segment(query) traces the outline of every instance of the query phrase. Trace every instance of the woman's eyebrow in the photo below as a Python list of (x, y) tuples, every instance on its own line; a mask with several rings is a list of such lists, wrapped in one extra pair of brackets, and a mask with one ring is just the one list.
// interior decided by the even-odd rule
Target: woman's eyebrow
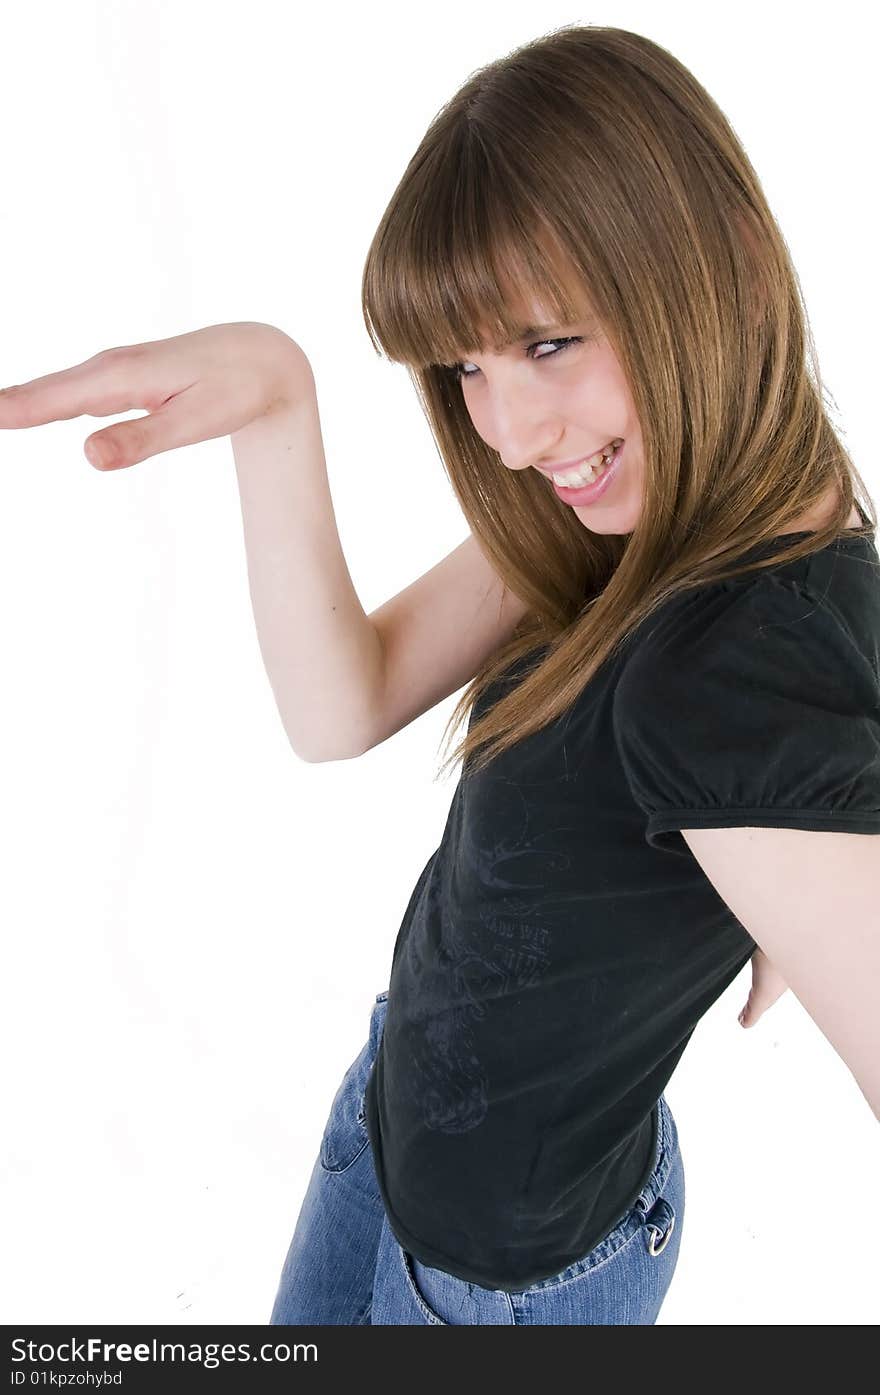
[(521, 343), (522, 341), (548, 333), (557, 327), (553, 325), (529, 325), (522, 328), (516, 336), (512, 339), (495, 347), (499, 349), (506, 347), (514, 343)]
[[(500, 352), (514, 344), (521, 343), (526, 340), (548, 335), (552, 332), (562, 327), (561, 323), (556, 325), (552, 324), (546, 325), (529, 325), (522, 328), (512, 339), (493, 345), (496, 352)], [(587, 317), (586, 323), (593, 327), (595, 323), (594, 317)]]
[[(495, 353), (500, 354), (507, 348), (534, 338), (540, 338), (547, 335), (557, 327), (550, 325), (532, 325), (521, 328), (514, 337), (506, 341), (494, 343), (491, 347)], [(451, 367), (455, 365), (444, 365)]]
[(526, 339), (540, 339), (542, 335), (546, 335), (554, 329), (558, 329), (559, 325), (524, 325), (512, 339), (502, 339), (502, 342), (492, 346), (496, 353), (501, 353), (503, 349), (508, 349), (513, 345), (522, 345)]
[[(492, 345), (494, 352), (500, 354), (507, 348), (515, 344), (520, 344), (532, 339), (539, 339), (549, 336), (554, 332), (565, 327), (562, 322), (558, 324), (538, 325), (529, 325), (519, 328), (513, 338)], [(584, 318), (583, 322), (589, 330), (596, 328), (598, 323), (594, 315), (589, 315)], [(443, 364), (444, 367), (454, 367), (454, 364)]]

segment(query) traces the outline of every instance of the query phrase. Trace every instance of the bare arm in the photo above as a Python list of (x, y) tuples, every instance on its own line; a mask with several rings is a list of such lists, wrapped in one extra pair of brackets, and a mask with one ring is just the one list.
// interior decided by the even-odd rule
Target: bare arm
[(242, 428), (231, 436), (240, 494), (251, 598), (261, 651), (278, 710), (293, 749), (308, 762), (351, 758), (377, 745), (469, 681), (487, 656), (511, 633), (526, 608), (510, 591), (502, 597), (502, 585), (472, 535), (423, 575), (368, 616), (360, 603), (341, 548), (327, 476), (315, 387), (307, 393)]
[(368, 746), (377, 745), (470, 681), (488, 657), (509, 639), (526, 610), (525, 602), (504, 586), (471, 533), (465, 540), (423, 575), (369, 615), (380, 635), (385, 657), (382, 688), (374, 705), (374, 723)]
[(238, 478), (251, 598), (261, 651), (285, 730), (295, 751), (308, 761), (349, 758), (371, 748), (466, 682), (515, 625), (524, 607), (502, 588), (472, 537), (368, 618), (359, 602), (341, 549), (327, 477), (314, 378), (309, 360), (298, 344), (278, 328), (261, 322), (244, 321), (208, 326), (170, 338), (107, 349), (74, 366), (0, 390), (0, 429), (21, 429), (84, 415), (107, 416), (142, 408), (148, 415), (106, 426), (88, 437), (83, 448), (92, 466), (104, 473), (123, 469), (184, 445), (230, 435)]
[(243, 521), (250, 594), (262, 657), (290, 746), (306, 761), (321, 761), (354, 753), (371, 721), (373, 696), (381, 684), (382, 646), (358, 599), (340, 543), (328, 480), (314, 384), (309, 391), (231, 434)]

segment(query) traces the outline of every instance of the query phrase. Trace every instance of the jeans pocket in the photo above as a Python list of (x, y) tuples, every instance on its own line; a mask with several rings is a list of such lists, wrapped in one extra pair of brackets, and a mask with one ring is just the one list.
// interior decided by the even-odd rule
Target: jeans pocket
[(426, 1268), (398, 1243), (397, 1248), (397, 1256), (403, 1272), (404, 1282), (411, 1298), (425, 1323), (429, 1325), (449, 1325), (430, 1304), (423, 1290), (423, 1279), (420, 1283), (418, 1271)]
[(368, 1039), (345, 1073), (335, 1094), (322, 1136), (319, 1151), (320, 1164), (325, 1171), (337, 1173), (345, 1170), (355, 1162), (369, 1142), (365, 1114), (365, 1092), (380, 1040), (388, 992), (376, 996), (371, 1013)]
[(369, 1072), (368, 1045), (366, 1043), (344, 1075), (334, 1097), (322, 1137), (319, 1152), (320, 1162), (325, 1171), (340, 1172), (351, 1166), (368, 1142), (364, 1111), (364, 1093)]

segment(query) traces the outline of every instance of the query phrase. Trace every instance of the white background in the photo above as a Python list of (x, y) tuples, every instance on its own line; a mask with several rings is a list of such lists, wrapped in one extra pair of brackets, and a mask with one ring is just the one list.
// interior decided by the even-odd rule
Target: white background
[[(0, 1319), (33, 1323), (264, 1323), (336, 1084), (361, 1046), (413, 882), (441, 836), (454, 782), (434, 780), (450, 699), (360, 760), (309, 766), (289, 749), (262, 665), (249, 600), (238, 496), (229, 438), (175, 451), (115, 474), (100, 474), (84, 459), (82, 441), (111, 419), (81, 418), (0, 435), (0, 586), (5, 624), (2, 742), (2, 1151)], [(863, 7), (740, 4), (724, 24), (705, 6), (607, 3), (599, 9), (517, 3), (339, 6), (182, 0), (54, 3), (7, 8), (2, 42), (2, 386), (77, 364), (101, 349), (243, 318), (273, 322), (302, 343), (315, 369), (329, 474), (342, 544), (361, 600), (369, 612), (446, 554), (467, 532), (404, 369), (376, 358), (360, 316), (360, 274), (368, 244), (401, 173), (437, 109), (476, 67), (565, 22), (611, 24), (645, 33), (684, 61), (726, 111), (756, 167), (801, 276), (824, 375), (855, 460), (875, 493), (876, 291), (872, 178), (877, 132), (876, 71)], [(747, 969), (702, 1021), (666, 1093), (679, 1124), (688, 1188), (680, 1261), (661, 1324), (876, 1323), (875, 1216), (880, 1130), (848, 1070), (790, 993), (749, 1033), (735, 1021), (748, 989)]]

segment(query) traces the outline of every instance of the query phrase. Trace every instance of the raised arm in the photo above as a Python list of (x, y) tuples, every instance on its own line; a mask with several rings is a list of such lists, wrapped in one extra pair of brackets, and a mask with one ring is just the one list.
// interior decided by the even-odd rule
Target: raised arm
[(284, 728), (295, 752), (308, 762), (350, 758), (379, 743), (464, 684), (514, 628), (525, 607), (503, 587), (472, 537), (368, 617), (363, 610), (342, 552), (328, 482), (313, 372), (302, 347), (276, 327), (254, 321), (211, 326), (167, 339), (106, 349), (77, 365), (0, 390), (0, 429), (18, 429), (83, 415), (107, 416), (141, 408), (148, 414), (92, 432), (83, 447), (92, 466), (104, 472), (130, 467), (168, 450), (229, 434), (231, 439), (240, 495), (251, 599), (262, 656)]

